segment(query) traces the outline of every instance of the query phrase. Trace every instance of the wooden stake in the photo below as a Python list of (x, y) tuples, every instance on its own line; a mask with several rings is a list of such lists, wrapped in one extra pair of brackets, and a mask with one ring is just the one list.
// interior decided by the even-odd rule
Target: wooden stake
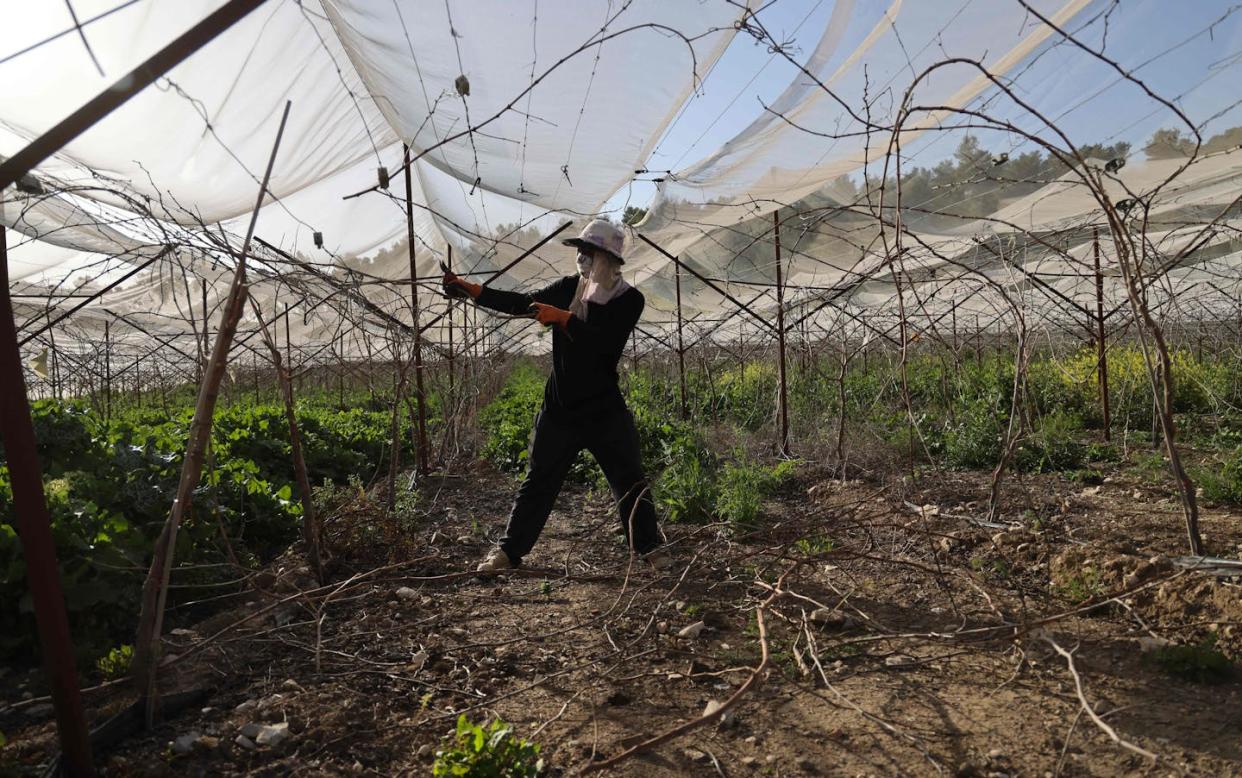
[(1104, 437), (1105, 441), (1111, 441), (1111, 420), (1109, 390), (1109, 380), (1107, 360), (1105, 320), (1103, 306), (1103, 277), (1101, 269), (1098, 227), (1093, 232), (1093, 248), (1096, 294), (1097, 356), (1097, 369), (1099, 394), (1102, 411)]
[(779, 449), (780, 456), (790, 456), (786, 362), (786, 345), (784, 319), (782, 269), (779, 210), (773, 212), (774, 222), (776, 281), (777, 313), (778, 371), (779, 388), (778, 407), (780, 436)]
[(178, 528), (183, 519), (192, 495), (200, 480), (206, 448), (210, 439), (215, 407), (228, 360), (228, 355), (245, 300), (246, 280), (246, 260), (259, 211), (262, 206), (291, 105), (287, 101), (281, 120), (272, 152), (259, 191), (241, 252), (236, 257), (236, 266), (217, 336), (199, 392), (177, 492), (170, 514), (155, 545), (152, 563), (144, 583), (133, 665), (133, 678), (145, 710), (145, 718), (148, 729), (154, 722), (158, 697), (156, 685), (162, 623)]
[(302, 533), (311, 567), (319, 584), (323, 586), (324, 580), (319, 542), (320, 533), (314, 508), (310, 483), (303, 452), (302, 441), (296, 417), (294, 397), (290, 369), (282, 360), (275, 338), (270, 332), (254, 299), (249, 297), (251, 307), (261, 330), (262, 340), (268, 347), (282, 396), (290, 437), (292, 462), (303, 512), (302, 523)]
[(675, 264), (676, 313), (677, 349), (680, 396), (680, 406), (681, 416), (683, 420), (688, 418), (688, 412), (687, 391), (684, 358), (682, 301), (681, 290), (681, 264)]

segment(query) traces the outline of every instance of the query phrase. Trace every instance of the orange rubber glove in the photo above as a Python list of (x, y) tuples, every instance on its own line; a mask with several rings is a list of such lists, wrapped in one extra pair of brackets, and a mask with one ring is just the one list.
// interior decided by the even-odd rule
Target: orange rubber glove
[(477, 299), (481, 293), (482, 288), (481, 285), (470, 282), (450, 272), (445, 272), (442, 280), (442, 284), (445, 294), (451, 297), (459, 298), (467, 296), (473, 299)]
[(557, 325), (567, 331), (569, 321), (572, 315), (570, 311), (558, 308), (554, 306), (536, 302), (532, 304), (536, 320), (545, 325)]

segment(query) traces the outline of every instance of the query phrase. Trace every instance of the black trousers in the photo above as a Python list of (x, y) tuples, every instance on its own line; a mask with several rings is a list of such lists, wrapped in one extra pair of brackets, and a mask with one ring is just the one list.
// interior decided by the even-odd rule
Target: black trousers
[(636, 552), (647, 553), (661, 544), (653, 501), (642, 469), (638, 433), (631, 413), (623, 405), (586, 418), (570, 415), (544, 407), (537, 415), (526, 475), (517, 494), (500, 547), (516, 565), (531, 550), (539, 536), (576, 456), (584, 448), (591, 452), (600, 466), (617, 501), (622, 530)]

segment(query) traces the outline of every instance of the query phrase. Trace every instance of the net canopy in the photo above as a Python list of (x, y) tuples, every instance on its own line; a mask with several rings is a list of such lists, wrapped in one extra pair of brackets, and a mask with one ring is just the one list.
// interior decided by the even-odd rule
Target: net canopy
[[(218, 314), (286, 101), (292, 106), (252, 248), (251, 291), (260, 311), (282, 319), (307, 360), (320, 352), (370, 357), (370, 333), (407, 332), (416, 320), (434, 346), (445, 339), (446, 303), (433, 295), (440, 261), (485, 278), (504, 267), (503, 288), (528, 288), (573, 271), (573, 257), (559, 243), (595, 214), (619, 220), (637, 181), (656, 183), (645, 217), (630, 227), (626, 274), (647, 296), (642, 336), (668, 346), (679, 300), (692, 340), (773, 331), (779, 314), (790, 328), (892, 339), (894, 317), (917, 311), (926, 330), (953, 322), (1002, 327), (1015, 315), (1030, 326), (1082, 336), (1104, 319), (1122, 327), (1130, 283), (1165, 317), (1231, 316), (1238, 299), (1239, 111), (1235, 88), (1242, 73), (1242, 12), (1224, 1), (1170, 5), (1159, 0), (778, 0), (774, 3), (660, 0), (416, 2), (405, 0), (270, 0), (40, 165), (26, 185), (4, 191), (2, 223), (9, 229), (10, 280), (25, 349), (76, 349), (80, 358), (104, 338), (179, 365), (199, 359), (203, 322)], [(42, 3), (2, 2), (0, 156), (14, 153), (222, 4), (220, 0)], [(698, 122), (717, 147), (678, 169), (656, 170), (676, 125)], [(493, 348), (540, 351), (548, 342), (527, 322), (495, 321), (482, 338)], [(725, 126), (695, 107), (712, 92), (736, 95)], [(815, 18), (792, 39), (772, 19)], [(410, 194), (414, 263), (407, 240), (406, 169)], [(424, 285), (416, 314), (410, 284)]]

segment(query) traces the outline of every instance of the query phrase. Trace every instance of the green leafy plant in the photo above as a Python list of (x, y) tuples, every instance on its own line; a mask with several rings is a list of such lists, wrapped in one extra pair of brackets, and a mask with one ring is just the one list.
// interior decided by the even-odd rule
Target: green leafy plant
[[(45, 468), (45, 490), (65, 600), (83, 667), (93, 667), (100, 657), (119, 668), (120, 657), (109, 653), (133, 632), (142, 576), (156, 538), (165, 521), (176, 490), (192, 412), (193, 397), (187, 394), (183, 405), (167, 409), (116, 407), (107, 421), (81, 403), (41, 400), (31, 405), (41, 463)], [(209, 461), (178, 536), (176, 559), (189, 568), (173, 572), (178, 584), (189, 584), (196, 595), (228, 582), (226, 549), (220, 536), (222, 527), (237, 557), (245, 564), (258, 564), (285, 549), (297, 536), (301, 510), (288, 453), (288, 428), (282, 405), (247, 400), (218, 408)], [(358, 407), (338, 409), (310, 396), (298, 408), (312, 481), (339, 484), (351, 479), (360, 487), (384, 460), (391, 435), (391, 415)], [(36, 654), (34, 619), (4, 460), (0, 458), (0, 659), (34, 661)]]
[(1191, 682), (1205, 684), (1217, 684), (1226, 682), (1232, 678), (1235, 670), (1234, 666), (1225, 655), (1215, 648), (1215, 635), (1211, 635), (1198, 644), (1164, 646), (1144, 655), (1144, 660), (1173, 676)]
[(758, 525), (763, 499), (771, 494), (790, 478), (796, 468), (796, 462), (782, 461), (771, 467), (747, 460), (739, 454), (736, 461), (728, 463), (721, 469), (718, 480), (718, 493), (716, 503), (716, 514), (738, 529), (751, 529)]
[(1099, 571), (1092, 567), (1085, 567), (1080, 571), (1069, 577), (1064, 583), (1057, 587), (1058, 593), (1068, 601), (1075, 604), (1084, 602), (1100, 594), (1103, 590), (1103, 585)]
[(112, 649), (96, 660), (96, 668), (105, 680), (113, 680), (124, 677), (129, 674), (133, 656), (133, 645), (125, 644)]
[(1087, 468), (1082, 468), (1071, 471), (1066, 474), (1069, 480), (1085, 485), (1098, 485), (1103, 483), (1104, 479), (1103, 475), (1098, 471)]
[(1235, 505), (1242, 505), (1242, 447), (1238, 447), (1216, 467), (1206, 468), (1197, 474), (1204, 498), (1214, 502)]
[(436, 778), (454, 776), (469, 778), (524, 778), (537, 776), (543, 770), (543, 761), (539, 756), (540, 746), (521, 739), (514, 734), (512, 726), (499, 719), (484, 725), (473, 724), (463, 713), (457, 720), (455, 732), (446, 738), (442, 747), (436, 754), (432, 773)]
[(530, 438), (533, 429), (534, 417), (543, 399), (544, 380), (533, 367), (524, 365), (513, 371), (497, 397), (480, 411), (481, 426), (487, 437), (483, 453), (500, 468), (510, 472), (520, 472), (526, 468)]
[(1038, 430), (1021, 445), (1015, 462), (1019, 469), (1030, 472), (1046, 472), (1072, 470), (1082, 466), (1086, 453), (1085, 447), (1075, 439), (1082, 426), (1080, 420), (1066, 413), (1055, 412), (1045, 416)]
[(829, 552), (835, 549), (836, 545), (834, 539), (827, 535), (823, 534), (818, 534), (800, 538), (794, 544), (795, 549), (807, 556), (812, 556)]
[(994, 465), (1000, 456), (1004, 422), (1003, 415), (998, 411), (999, 397), (976, 400), (958, 413), (955, 422), (950, 425), (945, 435), (945, 456), (950, 465), (961, 468), (982, 468)]
[(654, 491), (657, 503), (662, 509), (669, 522), (705, 522), (711, 520), (716, 504), (717, 490), (714, 458), (694, 436), (688, 434), (676, 438), (668, 443), (663, 457), (668, 464), (660, 475)]

